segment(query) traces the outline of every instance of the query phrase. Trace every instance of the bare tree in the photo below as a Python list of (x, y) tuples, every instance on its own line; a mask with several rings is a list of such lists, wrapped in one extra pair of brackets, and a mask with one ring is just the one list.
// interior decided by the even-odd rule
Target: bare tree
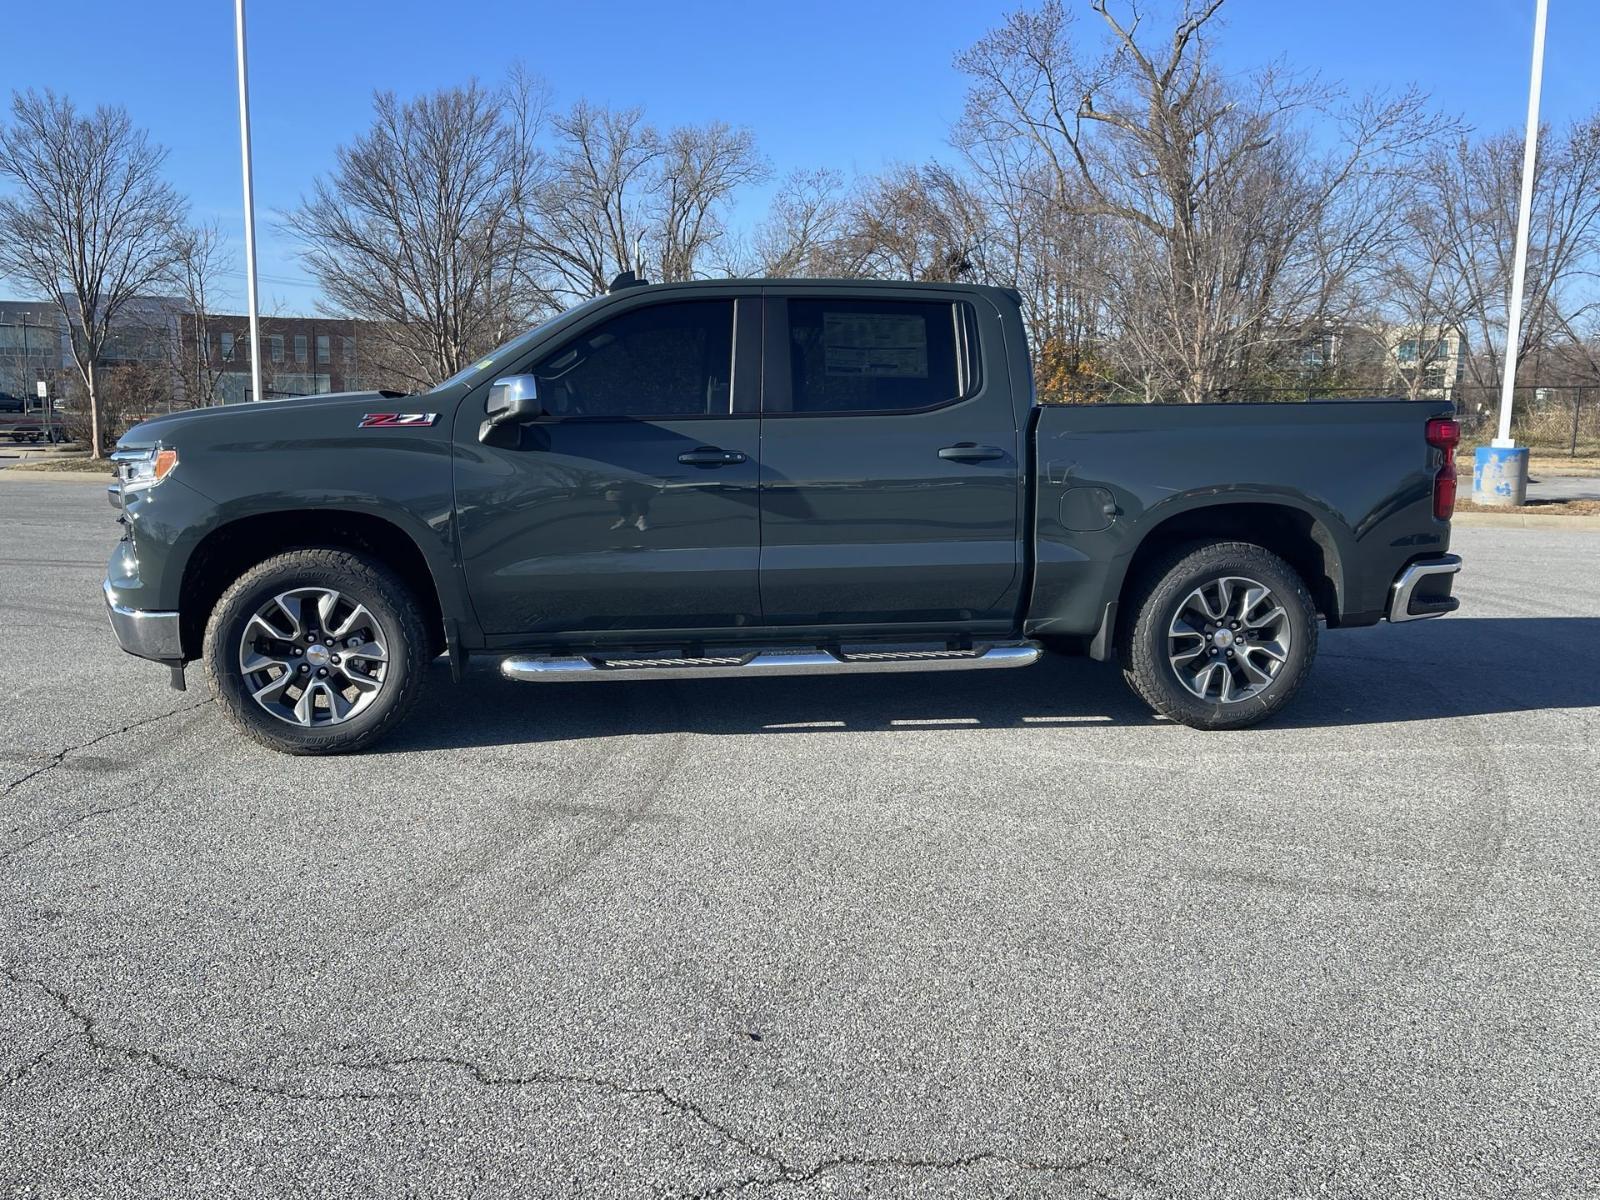
[(1086, 212), (1082, 197), (1059, 203), (1058, 186), (1028, 139), (990, 139), (964, 123), (956, 127), (954, 141), (963, 156), (970, 187), (980, 199), (987, 225), (973, 250), (977, 277), (984, 282), (1009, 286), (1018, 290), (1035, 357), (1035, 378), (1040, 397), (1050, 403), (1092, 399), (1106, 387), (1109, 368), (1099, 349), (1107, 323), (1102, 279), (1108, 276), (1102, 261), (1109, 246), (1108, 219)]
[(185, 401), (191, 406), (208, 407), (216, 404), (224, 368), (215, 364), (210, 352), (215, 325), (213, 304), (219, 277), (230, 270), (233, 262), (218, 224), (213, 222), (179, 230), (174, 239), (174, 258), (170, 283), (176, 290), (183, 305), (175, 335), (166, 339), (173, 372)]
[(641, 108), (613, 110), (582, 101), (552, 120), (551, 170), (533, 208), (530, 234), (532, 287), (550, 308), (601, 294), (614, 276), (627, 270), (668, 282), (694, 278), (726, 233), (726, 213), (732, 195), (739, 187), (765, 178), (766, 168), (748, 131), (719, 124), (678, 127), (663, 135), (646, 122)]
[[(1453, 334), (1460, 340), (1471, 303), (1460, 273), (1451, 267), (1453, 255), (1440, 212), (1429, 194), (1432, 189), (1425, 181), (1414, 203), (1400, 217), (1401, 237), (1376, 269), (1372, 290), (1377, 313), (1372, 321), (1386, 375), (1396, 376), (1409, 398), (1416, 399), (1448, 361), (1448, 337)], [(1403, 342), (1412, 342), (1415, 354), (1400, 354)]]
[(1483, 392), (1496, 392), (1507, 369), (1515, 375), (1532, 356), (1555, 344), (1580, 340), (1571, 332), (1593, 309), (1589, 287), (1600, 251), (1600, 113), (1557, 132), (1542, 130), (1536, 164), (1524, 298), (1523, 327), (1517, 363), (1505, 364), (1503, 339), (1509, 298), (1523, 143), (1517, 134), (1496, 135), (1476, 142), (1460, 139), (1442, 161), (1426, 198), (1437, 218), (1430, 232), (1441, 266), (1438, 288), (1455, 298), (1454, 320), (1473, 351), (1467, 362), (1473, 383)]
[(842, 174), (834, 169), (794, 170), (782, 180), (770, 203), (767, 216), (754, 232), (752, 271), (771, 278), (839, 274), (840, 245), (847, 205)]
[(974, 256), (984, 235), (985, 217), (981, 201), (960, 176), (937, 163), (918, 167), (901, 165), (861, 182), (845, 207), (836, 252), (843, 275), (894, 278), (924, 281), (951, 280), (975, 275)]
[(758, 153), (751, 132), (718, 122), (701, 127), (686, 126), (673, 129), (665, 139), (653, 201), (649, 208), (656, 278), (666, 283), (696, 278), (702, 263), (727, 233), (725, 218), (729, 197), (740, 187), (765, 180), (769, 168)]
[[(1138, 5), (1091, 4), (1103, 24), (1102, 52), (1086, 55), (1060, 2), (1049, 0), (1038, 11), (1016, 13), (957, 61), (973, 79), (961, 140), (967, 146), (1025, 147), (1032, 179), (1050, 206), (1099, 221), (1105, 254), (1099, 282), (1110, 323), (1108, 349), (1120, 359), (1120, 374), (1148, 399), (1173, 393), (1189, 401), (1208, 399), (1249, 371), (1252, 354), (1299, 341), (1337, 315), (1355, 279), (1392, 234), (1392, 214), (1406, 174), (1394, 167), (1421, 153), (1440, 126), (1414, 91), (1337, 108), (1338, 92), (1272, 68), (1238, 84), (1211, 67), (1204, 32), (1223, 0), (1188, 0), (1167, 36), (1142, 36)], [(1332, 149), (1314, 151), (1297, 119), (1312, 112), (1331, 117)]]
[(167, 153), (133, 125), (124, 109), (104, 106), (82, 116), (68, 98), (32, 90), (12, 95), (11, 122), (0, 128), (0, 176), (14, 182), (18, 193), (0, 198), (0, 272), (25, 282), (47, 295), (61, 310), (69, 331), (72, 357), (88, 400), (90, 453), (97, 458), (106, 450), (109, 432), (101, 418), (101, 361), (104, 350), (127, 303), (164, 280), (172, 261), (172, 234), (186, 206), (160, 173)]
[(316, 180), (311, 198), (283, 217), (283, 224), (302, 240), (305, 261), (334, 310), (376, 323), (374, 335), (389, 342), (384, 362), (410, 388), (426, 387), (459, 370), (528, 321), (521, 289), (527, 251), (526, 212), (542, 162), (534, 140), (545, 109), (542, 85), (517, 71), (505, 87), (489, 90), (474, 82), (404, 102), (388, 91), (375, 94), (373, 127), (338, 151), (338, 166), (330, 178)]
[(646, 222), (645, 199), (651, 185), (651, 172), (662, 151), (659, 134), (644, 121), (642, 109), (609, 110), (582, 101), (550, 121), (557, 144), (551, 156), (551, 172), (537, 198), (532, 218), (530, 268), (535, 286), (551, 306), (602, 294), (613, 276), (627, 270), (643, 272), (642, 237)]

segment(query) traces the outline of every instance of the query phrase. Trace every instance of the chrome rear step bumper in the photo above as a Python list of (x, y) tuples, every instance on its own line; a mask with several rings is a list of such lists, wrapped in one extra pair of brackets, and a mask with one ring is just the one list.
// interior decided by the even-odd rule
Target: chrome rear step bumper
[(1440, 616), (1456, 610), (1460, 603), (1451, 594), (1453, 576), (1461, 569), (1461, 559), (1452, 553), (1418, 560), (1406, 567), (1392, 584), (1388, 618), (1391, 622), (1396, 623)]
[(883, 673), (944, 670), (1004, 669), (1033, 665), (1042, 655), (1041, 647), (1033, 642), (980, 645), (969, 650), (953, 650), (942, 647), (891, 649), (830, 650), (818, 648), (791, 650), (753, 650), (707, 657), (659, 656), (549, 656), (517, 655), (505, 658), (500, 670), (508, 679), (544, 682), (702, 678), (735, 678), (852, 673)]

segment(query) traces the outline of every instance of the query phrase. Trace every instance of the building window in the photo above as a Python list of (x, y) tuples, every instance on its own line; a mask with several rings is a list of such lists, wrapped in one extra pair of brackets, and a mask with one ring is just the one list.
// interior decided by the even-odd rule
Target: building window
[(224, 361), (232, 359), (234, 349), (234, 334), (229, 331), (221, 331), (220, 336), (220, 348), (221, 356)]
[(274, 334), (269, 337), (270, 354), (271, 362), (280, 363), (284, 361), (284, 337), (280, 334)]
[(305, 364), (308, 360), (308, 341), (306, 335), (294, 335), (294, 351), (296, 364)]
[(329, 364), (331, 360), (331, 339), (329, 335), (317, 335), (316, 344), (317, 364)]

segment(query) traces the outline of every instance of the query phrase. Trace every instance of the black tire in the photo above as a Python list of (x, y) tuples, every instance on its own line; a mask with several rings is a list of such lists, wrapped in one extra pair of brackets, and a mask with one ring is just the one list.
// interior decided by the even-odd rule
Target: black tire
[[(1244, 728), (1259, 723), (1281, 710), (1301, 686), (1314, 660), (1318, 633), (1316, 607), (1303, 579), (1286, 561), (1262, 547), (1244, 542), (1182, 544), (1157, 560), (1135, 580), (1127, 600), (1127, 616), (1120, 630), (1118, 649), (1124, 677), (1130, 688), (1157, 712), (1183, 724), (1205, 730)], [(1196, 590), (1230, 578), (1253, 580), (1268, 588), (1280, 608), (1289, 637), (1284, 659), (1272, 669), (1270, 681), (1249, 697), (1228, 702), (1196, 694), (1184, 683), (1169, 651), (1169, 633), (1181, 610)], [(1229, 666), (1225, 651), (1202, 638), (1203, 653), (1221, 664), (1234, 686), (1250, 687), (1249, 680)], [(1270, 667), (1272, 660), (1264, 655), (1250, 660)], [(1181, 640), (1173, 644), (1183, 648), (1196, 643)]]
[[(227, 589), (214, 607), (205, 631), (203, 657), (206, 674), (226, 716), (244, 735), (273, 750), (294, 755), (348, 754), (372, 746), (403, 720), (420, 694), (426, 672), (431, 642), (412, 591), (389, 569), (356, 553), (332, 548), (306, 548), (278, 555), (250, 569)], [(275, 596), (299, 588), (329, 588), (366, 607), (385, 633), (387, 657), (381, 688), (365, 707), (337, 724), (300, 726), (272, 714), (253, 699), (238, 656), (245, 630), (258, 610)]]

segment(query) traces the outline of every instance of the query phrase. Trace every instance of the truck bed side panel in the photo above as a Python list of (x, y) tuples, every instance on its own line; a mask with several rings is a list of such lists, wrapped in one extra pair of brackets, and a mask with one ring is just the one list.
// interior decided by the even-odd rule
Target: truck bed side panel
[(1131, 560), (1141, 544), (1174, 516), (1217, 505), (1275, 505), (1305, 514), (1316, 537), (1324, 541), (1336, 598), (1333, 623), (1369, 623), (1381, 615), (1392, 578), (1411, 558), (1448, 549), (1449, 526), (1432, 515), (1432, 487), (1440, 456), (1424, 442), (1424, 425), (1429, 416), (1450, 415), (1450, 405), (1436, 401), (1346, 401), (1264, 404), (1045, 406), (1035, 416), (1035, 581), (1026, 621), (1030, 633), (1088, 635), (1098, 629), (1107, 604), (1117, 599)]

